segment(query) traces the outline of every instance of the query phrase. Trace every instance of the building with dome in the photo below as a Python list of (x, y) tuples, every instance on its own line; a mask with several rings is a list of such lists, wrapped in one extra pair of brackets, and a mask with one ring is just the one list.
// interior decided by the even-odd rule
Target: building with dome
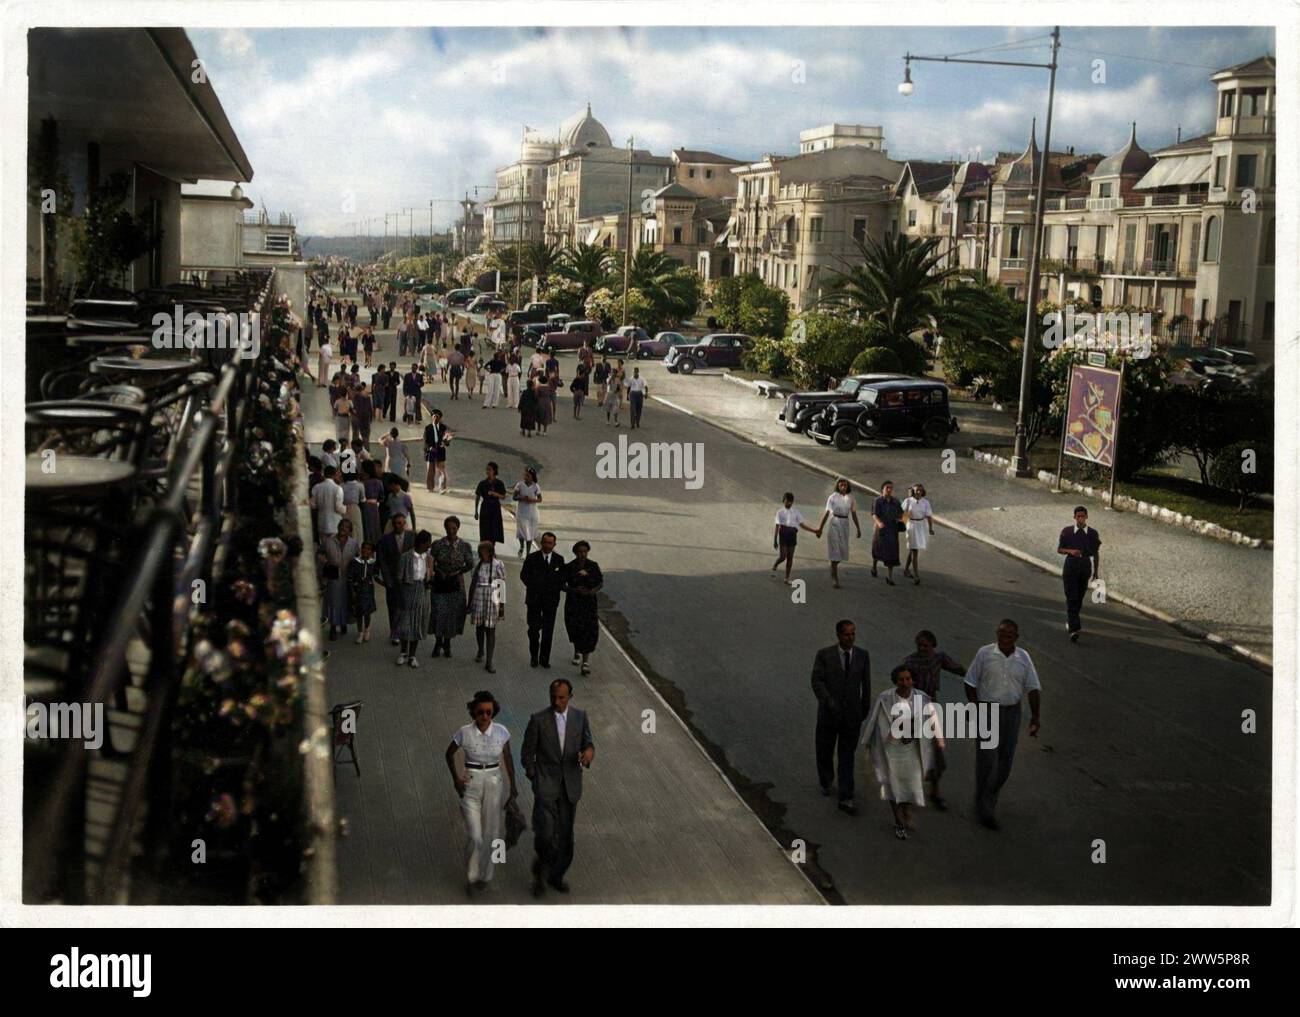
[[(584, 112), (560, 126), (557, 157), (547, 165), (544, 206), (544, 235), (547, 242), (568, 246), (586, 241), (588, 237), (579, 235), (579, 222), (627, 210), (630, 195), (635, 208), (671, 181), (674, 164), (669, 157), (655, 156), (647, 150), (613, 146), (608, 130), (593, 116), (589, 103)], [(626, 224), (615, 245), (622, 248), (626, 242)]]

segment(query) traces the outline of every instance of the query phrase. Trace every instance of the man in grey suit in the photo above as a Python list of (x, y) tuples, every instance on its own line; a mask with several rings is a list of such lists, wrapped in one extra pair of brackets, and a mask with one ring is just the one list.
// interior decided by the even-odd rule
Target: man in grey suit
[(867, 651), (855, 647), (855, 625), (847, 619), (836, 624), (837, 644), (818, 650), (812, 673), (812, 687), (819, 703), (815, 736), (816, 762), (822, 794), (829, 797), (835, 777), (835, 763), (838, 755), (838, 775), (839, 809), (849, 815), (857, 815), (854, 800), (854, 759), (862, 722), (870, 710), (870, 663)]
[(586, 712), (570, 705), (572, 686), (568, 679), (558, 678), (550, 684), (551, 707), (530, 716), (520, 754), (524, 769), (532, 784), (534, 797), (533, 824), (536, 857), (532, 867), (534, 896), (543, 896), (546, 883), (563, 894), (570, 891), (563, 877), (573, 860), (575, 814), (582, 790), (582, 768), (590, 768), (595, 750)]

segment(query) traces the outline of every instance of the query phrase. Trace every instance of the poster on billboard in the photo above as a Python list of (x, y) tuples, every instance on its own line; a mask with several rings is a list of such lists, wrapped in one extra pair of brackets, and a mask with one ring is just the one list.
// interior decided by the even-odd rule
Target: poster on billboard
[(1098, 464), (1113, 470), (1118, 437), (1122, 375), (1121, 371), (1080, 364), (1075, 364), (1072, 369), (1067, 399), (1062, 441), (1064, 454)]

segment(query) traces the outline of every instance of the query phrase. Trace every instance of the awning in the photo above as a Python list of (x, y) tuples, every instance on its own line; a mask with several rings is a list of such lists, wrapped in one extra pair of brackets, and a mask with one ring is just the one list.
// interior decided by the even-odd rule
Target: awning
[(780, 217), (773, 226), (773, 232), (778, 234), (782, 232), (787, 224), (794, 220), (794, 214), (787, 214)]
[(722, 231), (714, 241), (714, 246), (725, 246), (731, 231), (730, 226)]
[(1134, 185), (1134, 189), (1141, 190), (1172, 186), (1185, 186), (1208, 182), (1210, 167), (1210, 154), (1195, 154), (1186, 156), (1161, 159)]
[(602, 229), (598, 226), (592, 228), (589, 232), (586, 238), (585, 243), (589, 245), (596, 243), (596, 241)]

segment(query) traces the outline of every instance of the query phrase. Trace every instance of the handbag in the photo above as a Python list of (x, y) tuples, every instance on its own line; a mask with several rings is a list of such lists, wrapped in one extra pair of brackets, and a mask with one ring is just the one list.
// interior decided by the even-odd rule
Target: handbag
[(333, 564), (327, 564), (323, 567), (322, 574), (323, 578), (327, 580), (336, 580), (340, 578), (340, 571), (338, 566)]
[(513, 848), (527, 829), (527, 821), (522, 810), (515, 799), (507, 799), (505, 810), (505, 841), (507, 848)]

